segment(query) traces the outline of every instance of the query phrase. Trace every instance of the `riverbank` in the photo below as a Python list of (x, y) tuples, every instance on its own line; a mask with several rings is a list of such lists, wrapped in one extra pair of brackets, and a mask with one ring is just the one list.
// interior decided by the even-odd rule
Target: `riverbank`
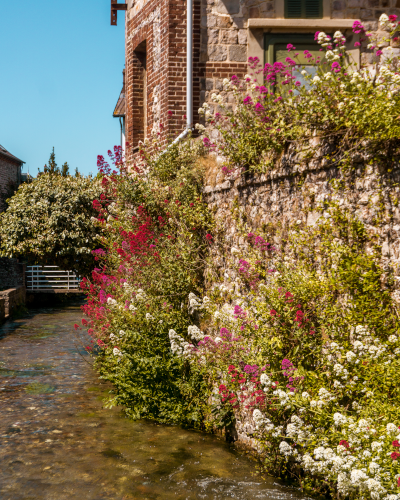
[(87, 342), (86, 334), (81, 331), (75, 332), (73, 326), (81, 316), (78, 305), (32, 310), (27, 317), (7, 322), (0, 327), (0, 458), (2, 465), (0, 472), (0, 497), (9, 500), (69, 500), (77, 498), (86, 500), (175, 499), (241, 499), (268, 498), (281, 499), (300, 498), (297, 492), (275, 484), (273, 480), (265, 481), (254, 475), (254, 462), (214, 436), (146, 421), (133, 422), (124, 417), (120, 409), (103, 409), (102, 402), (110, 387), (98, 379), (91, 366), (91, 361), (84, 348)]

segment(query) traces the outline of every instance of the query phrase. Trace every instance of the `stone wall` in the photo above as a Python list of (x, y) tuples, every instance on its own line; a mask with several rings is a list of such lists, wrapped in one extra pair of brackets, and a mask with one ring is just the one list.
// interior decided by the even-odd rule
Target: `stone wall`
[(25, 305), (26, 301), (26, 290), (24, 285), (19, 287), (10, 289), (0, 292), (0, 298), (4, 300), (4, 307), (5, 317), (11, 316), (18, 308)]
[[(204, 194), (205, 198), (224, 231), (228, 246), (242, 247), (245, 243), (244, 239), (240, 237), (232, 213), (233, 206), (239, 206), (246, 215), (249, 227), (255, 232), (268, 224), (280, 224), (284, 226), (290, 223), (313, 225), (322, 214), (315, 209), (325, 200), (337, 200), (340, 206), (347, 209), (361, 220), (370, 232), (377, 235), (379, 243), (382, 247), (382, 262), (395, 267), (400, 265), (400, 167), (395, 168), (389, 173), (385, 172), (383, 167), (376, 166), (365, 166), (361, 163), (351, 177), (347, 177), (348, 187), (336, 192), (332, 187), (332, 180), (345, 180), (342, 172), (336, 167), (324, 167), (317, 163), (300, 164), (283, 157), (280, 168), (266, 174), (241, 176), (233, 180), (225, 180), (217, 162), (209, 169)], [(219, 267), (224, 268), (224, 259), (220, 255), (217, 259)], [(277, 239), (273, 242), (279, 246), (281, 242)]]
[(25, 284), (25, 264), (19, 263), (18, 259), (14, 258), (0, 258), (0, 290), (8, 288), (12, 288), (26, 285)]

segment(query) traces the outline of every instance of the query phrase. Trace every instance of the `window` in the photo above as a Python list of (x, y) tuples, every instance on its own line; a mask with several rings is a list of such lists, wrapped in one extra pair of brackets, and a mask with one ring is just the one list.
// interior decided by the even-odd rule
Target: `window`
[(285, 0), (285, 18), (323, 18), (323, 9), (322, 0)]
[[(320, 51), (320, 46), (314, 39), (314, 35), (292, 34), (273, 34), (267, 33), (264, 40), (265, 54), (264, 63), (284, 62), (288, 56), (300, 64), (292, 68), (292, 74), (303, 84), (309, 85), (301, 73), (304, 66), (308, 74), (315, 75), (317, 70), (318, 63), (323, 61), (325, 55), (325, 51)], [(295, 46), (296, 50), (288, 52), (287, 46), (289, 43)], [(294, 57), (295, 52), (298, 56)]]

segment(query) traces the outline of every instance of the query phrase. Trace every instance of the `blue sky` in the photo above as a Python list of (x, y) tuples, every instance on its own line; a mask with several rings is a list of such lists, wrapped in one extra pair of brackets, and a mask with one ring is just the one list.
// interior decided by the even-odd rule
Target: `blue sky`
[(24, 172), (28, 171), (35, 176), (48, 160), (52, 147), (55, 146), (56, 160), (59, 165), (67, 161), (72, 171), (77, 167), (84, 174), (97, 172), (96, 160), (98, 154), (106, 155), (107, 151), (120, 142), (119, 121), (111, 116), (122, 86), (122, 70), (124, 66), (124, 12), (118, 12), (118, 27), (110, 25), (110, 0), (79, 0), (57, 1), (52, 0), (8, 1), (2, 0), (0, 10), (0, 144), (25, 162)]

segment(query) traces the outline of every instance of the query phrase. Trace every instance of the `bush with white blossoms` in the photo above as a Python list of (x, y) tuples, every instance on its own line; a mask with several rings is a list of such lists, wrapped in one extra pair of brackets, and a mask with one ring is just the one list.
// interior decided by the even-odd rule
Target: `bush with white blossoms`
[[(206, 102), (199, 110), (200, 115), (204, 116), (207, 127), (201, 125), (197, 128), (204, 135), (204, 144), (213, 151), (218, 151), (226, 160), (223, 170), (228, 173), (237, 168), (262, 172), (275, 166), (283, 153), (301, 151), (303, 156), (327, 161), (331, 164), (346, 168), (350, 167), (354, 158), (362, 147), (364, 161), (377, 160), (383, 163), (389, 151), (390, 160), (399, 157), (400, 115), (400, 75), (398, 69), (398, 60), (390, 46), (381, 50), (382, 45), (388, 45), (397, 34), (398, 24), (394, 16), (382, 15), (380, 23), (387, 36), (377, 41), (358, 20), (354, 22), (353, 32), (360, 35), (360, 41), (355, 42), (356, 47), (363, 47), (372, 53), (375, 63), (369, 68), (359, 69), (350, 52), (353, 47), (347, 45), (346, 37), (338, 30), (332, 37), (323, 32), (316, 32), (315, 39), (321, 47), (321, 55), (315, 57), (306, 49), (301, 57), (317, 67), (317, 74), (309, 73), (305, 65), (300, 62), (294, 45), (288, 43), (285, 63), (280, 62), (261, 64), (258, 58), (249, 58), (249, 73), (242, 79), (235, 75), (224, 81), (224, 90), (210, 97), (218, 110), (214, 112)], [(229, 92), (235, 99), (234, 109), (230, 101), (221, 97)], [(219, 130), (219, 138), (212, 132)], [(302, 73), (301, 81), (296, 77)]]
[(9, 201), (7, 210), (0, 215), (0, 229), (1, 255), (8, 257), (19, 257), (34, 263), (57, 265), (64, 269), (71, 270), (77, 270), (80, 275), (90, 273), (94, 262), (92, 252), (98, 245), (99, 232), (92, 219), (98, 214), (93, 205), (93, 201), (101, 195), (101, 184), (99, 180), (90, 176), (64, 176), (51, 173), (42, 173), (30, 183), (23, 183)]
[(217, 389), (211, 418), (220, 423), (219, 410), (226, 421), (251, 422), (249, 437), (256, 438), (265, 468), (269, 473), (296, 480), (304, 490), (340, 498), (393, 500), (400, 497), (400, 389), (398, 378), (400, 367), (400, 324), (396, 307), (391, 296), (390, 276), (379, 266), (380, 248), (366, 254), (365, 246), (370, 239), (362, 224), (345, 211), (332, 204), (327, 210), (330, 217), (321, 217), (314, 227), (303, 228), (296, 224), (289, 228), (285, 247), (279, 249), (268, 242), (268, 235), (246, 234), (247, 248), (228, 257), (227, 265), (236, 272), (236, 276), (225, 277), (224, 286), (215, 286), (202, 300), (196, 299), (203, 336), (191, 335), (192, 348), (186, 347), (190, 363), (201, 368)]

